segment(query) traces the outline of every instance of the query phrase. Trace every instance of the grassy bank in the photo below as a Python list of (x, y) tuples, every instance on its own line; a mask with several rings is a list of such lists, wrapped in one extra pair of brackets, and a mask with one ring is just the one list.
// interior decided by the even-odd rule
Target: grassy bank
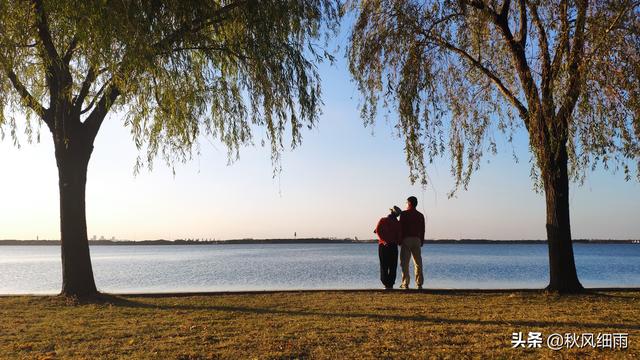
[[(609, 291), (577, 296), (560, 296), (538, 292), (489, 292), (455, 291), (429, 292), (328, 291), (324, 292), (288, 292), (175, 296), (108, 296), (98, 301), (75, 303), (59, 297), (0, 297), (0, 358), (159, 358), (166, 359), (253, 358), (316, 358), (325, 359), (348, 358), (416, 358), (445, 357), (454, 358), (494, 356), (499, 357), (555, 357), (640, 358), (640, 291)], [(553, 333), (628, 333), (628, 350), (619, 350), (587, 348), (553, 351), (544, 344), (542, 349), (511, 349), (512, 332), (523, 332), (526, 340), (527, 332), (542, 332), (544, 338)]]

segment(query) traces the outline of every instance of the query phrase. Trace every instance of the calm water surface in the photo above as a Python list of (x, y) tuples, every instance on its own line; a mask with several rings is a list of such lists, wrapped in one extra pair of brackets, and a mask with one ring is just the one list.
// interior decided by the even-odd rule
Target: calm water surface
[[(381, 288), (378, 273), (377, 244), (265, 244), (247, 245), (132, 246), (92, 246), (91, 251), (96, 282), (100, 290), (114, 293), (261, 290), (296, 289), (354, 289)], [(423, 248), (423, 258), (425, 269), (425, 286), (431, 288), (540, 288), (546, 286), (548, 279), (547, 244), (426, 244)], [(0, 294), (51, 294), (59, 292), (61, 287), (60, 250), (58, 246), (0, 246)], [(640, 287), (640, 244), (574, 244), (578, 274), (584, 286), (591, 287)], [(395, 285), (401, 281), (399, 273)]]

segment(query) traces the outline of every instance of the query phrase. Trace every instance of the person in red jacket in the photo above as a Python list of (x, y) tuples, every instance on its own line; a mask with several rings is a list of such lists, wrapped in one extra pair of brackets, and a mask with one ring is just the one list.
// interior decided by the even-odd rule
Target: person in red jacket
[(409, 261), (412, 256), (415, 269), (415, 277), (417, 288), (422, 290), (423, 280), (423, 272), (422, 265), (421, 248), (424, 243), (425, 227), (425, 220), (423, 214), (416, 210), (417, 202), (417, 197), (411, 196), (407, 200), (407, 210), (403, 211), (400, 216), (400, 222), (402, 231), (402, 235), (400, 255), (400, 259), (402, 275), (401, 289), (408, 289), (410, 280), (409, 269)]
[(380, 279), (386, 289), (392, 289), (395, 282), (398, 257), (398, 246), (401, 240), (401, 226), (397, 219), (402, 211), (399, 207), (395, 206), (390, 209), (390, 214), (386, 217), (380, 219), (374, 231), (378, 236), (378, 250), (380, 262)]

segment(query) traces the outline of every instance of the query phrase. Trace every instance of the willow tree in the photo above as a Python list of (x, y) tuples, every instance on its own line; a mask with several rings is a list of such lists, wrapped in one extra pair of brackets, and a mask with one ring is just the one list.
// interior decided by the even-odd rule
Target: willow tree
[(251, 143), (252, 131), (263, 128), (275, 160), (283, 147), (283, 138), (290, 135), (293, 147), (300, 143), (302, 126), (313, 126), (319, 114), (320, 88), (315, 63), (325, 58), (321, 41), (336, 28), (338, 4), (331, 0), (190, 1), (120, 0), (116, 1), (44, 0), (15, 1), (1, 0), (0, 7), (0, 122), (14, 134), (18, 115), (24, 114), (28, 136), (36, 134), (43, 123), (52, 135), (59, 177), (63, 294), (84, 296), (96, 293), (88, 245), (85, 209), (85, 190), (88, 166), (95, 139), (103, 122), (109, 113), (120, 112), (136, 144), (146, 155), (141, 161), (150, 165), (157, 155), (170, 162), (186, 160), (197, 146), (199, 136), (211, 136), (219, 139), (228, 147), (230, 156), (236, 156), (240, 145)]
[(373, 122), (380, 104), (393, 107), (398, 113), (397, 127), (405, 142), (406, 157), (410, 168), (410, 180), (426, 182), (425, 160), (430, 161), (450, 149), (452, 156), (451, 170), (456, 180), (455, 189), (467, 187), (472, 172), (478, 168), (483, 153), (496, 151), (494, 132), (503, 133), (509, 140), (518, 128), (526, 129), (532, 154), (532, 175), (546, 198), (546, 230), (549, 249), (550, 281), (548, 289), (566, 292), (579, 291), (582, 287), (577, 277), (570, 230), (569, 180), (582, 181), (587, 171), (601, 163), (623, 171), (627, 180), (633, 176), (630, 167), (640, 167), (640, 1), (615, 1), (557, 0), (547, 1), (447, 0), (441, 1), (363, 0), (352, 2), (349, 8), (355, 15), (348, 52), (351, 72), (365, 98), (362, 108), (365, 123)]

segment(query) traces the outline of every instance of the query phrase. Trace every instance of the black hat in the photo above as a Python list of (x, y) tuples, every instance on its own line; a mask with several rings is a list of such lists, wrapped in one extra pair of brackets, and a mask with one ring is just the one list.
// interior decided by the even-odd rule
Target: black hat
[(396, 217), (400, 215), (402, 211), (399, 207), (394, 205), (393, 207), (389, 209), (392, 215), (396, 216)]

